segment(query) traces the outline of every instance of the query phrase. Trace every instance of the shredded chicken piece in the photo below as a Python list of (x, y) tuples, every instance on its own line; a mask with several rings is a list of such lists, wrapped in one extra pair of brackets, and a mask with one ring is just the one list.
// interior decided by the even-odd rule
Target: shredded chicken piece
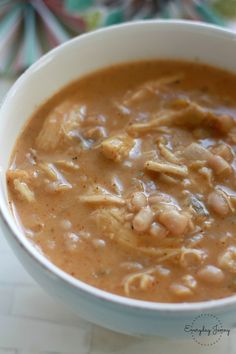
[(65, 114), (65, 110), (69, 109), (69, 107), (68, 102), (64, 102), (64, 103), (52, 111), (44, 122), (43, 126), (37, 138), (36, 139), (36, 143), (37, 147), (41, 149), (46, 151), (52, 149), (54, 149), (58, 144), (60, 140), (62, 135), (62, 131), (61, 126), (64, 114)]
[(130, 261), (132, 262), (126, 261), (128, 262), (124, 262), (120, 264), (120, 267), (124, 269), (129, 271), (132, 270), (139, 270), (143, 269), (143, 265), (141, 263), (137, 262), (134, 262)]
[(114, 192), (119, 195), (121, 195), (124, 190), (123, 184), (119, 177), (117, 175), (113, 175), (111, 178), (111, 187)]
[(54, 164), (58, 165), (63, 168), (71, 170), (77, 170), (79, 169), (79, 165), (74, 163), (73, 161), (59, 160), (54, 162), (56, 163)]
[(135, 234), (131, 229), (126, 227), (124, 222), (125, 220), (125, 213), (124, 209), (111, 208), (103, 209), (99, 209), (94, 212), (91, 217), (94, 219), (99, 229), (107, 236), (112, 239), (116, 237), (118, 242), (128, 247), (132, 247), (137, 248), (137, 238)]
[(163, 193), (160, 193), (156, 194), (149, 196), (148, 201), (151, 206), (155, 209), (155, 206), (160, 207), (163, 209), (163, 207), (167, 206), (168, 208), (170, 207), (176, 209), (175, 207), (177, 206), (175, 198), (174, 198), (168, 194)]
[(56, 180), (58, 181), (49, 182), (46, 186), (46, 190), (49, 192), (61, 192), (66, 191), (72, 189), (72, 185), (68, 182), (66, 181), (60, 181)]
[(159, 126), (168, 126), (172, 125), (179, 126), (185, 126), (191, 128), (196, 127), (200, 125), (206, 125), (214, 128), (222, 133), (228, 133), (234, 125), (234, 121), (232, 117), (224, 114), (220, 115), (216, 115), (215, 113), (204, 108), (199, 105), (199, 104), (189, 101), (184, 108), (176, 111), (172, 110), (168, 110), (159, 112), (155, 115), (152, 120), (146, 123), (139, 123), (133, 124), (128, 127), (128, 132), (132, 134), (133, 133), (145, 133), (156, 130)]
[(114, 105), (118, 110), (121, 114), (126, 116), (130, 114), (131, 113), (129, 108), (122, 104), (116, 101), (113, 102)]
[[(181, 252), (182, 251), (178, 248), (163, 248), (163, 256), (159, 255), (158, 262), (162, 262), (174, 257), (179, 256), (179, 255)], [(173, 246), (173, 241), (171, 243)], [(155, 255), (155, 253), (152, 254)]]
[(180, 159), (169, 149), (163, 144), (161, 143), (159, 143), (158, 146), (160, 150), (161, 154), (165, 160), (171, 163), (177, 164), (180, 163)]
[(141, 100), (145, 99), (145, 98), (151, 94), (157, 94), (162, 86), (170, 85), (171, 84), (182, 79), (184, 74), (180, 73), (175, 75), (164, 77), (158, 78), (158, 79), (146, 82), (142, 85), (138, 87), (135, 91), (131, 91), (124, 100), (124, 105), (127, 106), (137, 103)]
[(85, 117), (85, 112), (84, 114), (85, 108), (84, 110), (85, 106), (77, 104), (74, 104), (66, 114), (64, 117), (62, 124), (62, 131), (64, 135), (64, 138), (69, 139), (73, 139), (73, 130), (77, 129), (81, 124)]
[(101, 150), (104, 155), (108, 158), (117, 162), (119, 162), (123, 159), (128, 156), (135, 143), (134, 140), (127, 135), (118, 135), (109, 138), (105, 140), (101, 143)]
[(56, 148), (63, 138), (71, 139), (71, 131), (79, 126), (83, 118), (83, 114), (81, 108), (82, 106), (77, 104), (71, 105), (71, 102), (65, 101), (51, 112), (46, 119), (40, 132), (36, 139), (36, 143), (37, 147), (45, 151), (51, 150)]
[(163, 261), (170, 258), (177, 256), (182, 251), (178, 248), (174, 248), (162, 247), (164, 248), (145, 246), (140, 240), (140, 235), (131, 229), (125, 222), (125, 211), (121, 208), (105, 208), (107, 209), (102, 208), (95, 211), (91, 216), (95, 221), (97, 225), (99, 230), (107, 237), (116, 242), (122, 246), (126, 248), (135, 250), (147, 255), (155, 256), (158, 261)]
[(72, 186), (66, 179), (59, 171), (55, 166), (54, 164), (45, 162), (41, 162), (40, 161), (39, 166), (46, 174), (49, 179), (53, 181), (54, 182), (49, 181), (48, 183), (47, 181), (46, 189), (50, 192), (59, 192), (67, 190), (72, 188)]
[(13, 182), (15, 190), (18, 192), (22, 199), (27, 201), (30, 202), (34, 202), (35, 200), (35, 196), (33, 191), (31, 191), (27, 183), (23, 182), (16, 178)]
[(93, 184), (92, 179), (88, 180), (89, 179), (86, 179), (87, 183), (88, 181), (89, 183), (87, 191), (87, 195), (95, 195), (93, 194), (100, 195), (113, 195), (113, 194), (101, 185), (99, 184)]
[[(126, 295), (130, 296), (130, 292), (132, 285), (135, 285), (139, 287), (143, 290), (147, 290), (155, 284), (155, 274), (160, 277), (164, 277), (169, 276), (170, 272), (168, 269), (164, 268), (159, 265), (153, 267), (137, 273), (126, 276), (123, 281), (124, 288)], [(159, 262), (161, 262), (173, 256), (177, 255), (179, 250), (176, 251), (176, 249), (172, 249), (172, 253), (170, 249), (168, 250), (169, 254), (164, 255), (160, 260), (159, 258)]]
[(173, 83), (178, 82), (184, 78), (184, 74), (182, 73), (177, 73), (177, 74), (169, 76), (164, 76), (155, 80), (150, 81), (146, 83), (146, 87), (150, 90), (155, 91), (159, 89), (160, 89), (161, 86), (173, 84)]
[(232, 117), (225, 114), (217, 115), (212, 111), (209, 110), (202, 107), (198, 104), (191, 101), (186, 102), (186, 107), (180, 110), (176, 111), (171, 111), (168, 113), (161, 116), (159, 114), (153, 119), (157, 120), (159, 125), (167, 125), (185, 126), (191, 128), (199, 126), (199, 125), (212, 127), (222, 133), (228, 133), (234, 125), (234, 121)]
[(179, 179), (172, 176), (170, 176), (166, 174), (163, 173), (158, 176), (158, 180), (163, 183), (165, 183), (169, 185), (174, 185), (179, 184)]
[(181, 266), (187, 268), (201, 264), (206, 257), (206, 255), (204, 251), (197, 249), (182, 247), (181, 249), (180, 262)]
[[(132, 124), (127, 127), (127, 132), (132, 135), (135, 136), (141, 134), (150, 133), (148, 132), (153, 132), (153, 131), (162, 133), (164, 131), (161, 129), (165, 128), (165, 130), (169, 128), (165, 127), (161, 127), (161, 124), (159, 123), (159, 119), (154, 119), (147, 122), (141, 123), (136, 123)], [(160, 119), (165, 118), (165, 117), (170, 115), (171, 114), (168, 110), (168, 112), (164, 112), (160, 113)]]
[(137, 103), (142, 100), (146, 98), (150, 95), (150, 91), (143, 87), (139, 87), (135, 92), (129, 92), (126, 98), (124, 99), (123, 104), (125, 106), (129, 106), (133, 104)]
[(154, 276), (150, 274), (150, 273), (154, 272), (149, 270), (149, 271), (137, 273), (126, 276), (123, 282), (124, 288), (124, 290), (127, 296), (131, 295), (130, 294), (131, 287), (136, 285), (137, 286), (141, 289), (143, 290), (147, 290), (154, 285), (155, 281), (155, 277)]
[(18, 179), (26, 181), (29, 181), (30, 177), (30, 176), (29, 172), (24, 170), (18, 169), (11, 170), (11, 169), (7, 171), (7, 179), (11, 182), (15, 179), (17, 178)]
[(58, 172), (57, 170), (53, 164), (45, 162), (40, 162), (38, 165), (47, 175), (49, 178), (55, 181), (58, 179), (59, 170)]
[(106, 194), (101, 195), (97, 194), (93, 194), (95, 195), (84, 195), (79, 197), (79, 201), (85, 203), (91, 203), (89, 204), (97, 203), (114, 204), (123, 205), (125, 204), (125, 200), (122, 198), (118, 196)]
[(40, 164), (39, 162), (39, 166), (54, 183), (52, 189), (58, 190), (56, 189), (62, 190), (67, 189), (71, 189), (72, 187), (71, 185), (62, 174), (55, 166), (54, 164), (45, 162), (41, 162)]
[(182, 177), (187, 177), (188, 175), (188, 169), (186, 166), (182, 165), (178, 165), (170, 163), (165, 163), (154, 161), (147, 161), (145, 164), (145, 168), (148, 170), (156, 172), (171, 174)]
[(32, 176), (30, 172), (25, 170), (16, 169), (14, 170), (8, 170), (7, 173), (7, 178), (8, 182), (12, 184), (14, 187), (15, 191), (17, 191), (22, 200), (24, 200), (30, 202), (35, 201), (35, 197), (34, 193), (29, 187), (29, 183), (32, 182)]
[(159, 126), (159, 122), (156, 120), (152, 120), (144, 123), (135, 123), (128, 126), (127, 129), (126, 129), (129, 134), (135, 137), (146, 133), (153, 133), (151, 132), (166, 134), (170, 134), (170, 129), (167, 127), (163, 126)]

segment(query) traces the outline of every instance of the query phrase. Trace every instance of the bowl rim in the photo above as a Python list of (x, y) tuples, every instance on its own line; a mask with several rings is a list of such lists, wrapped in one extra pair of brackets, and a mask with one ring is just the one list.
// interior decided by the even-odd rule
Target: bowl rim
[[(55, 265), (39, 252), (31, 243), (16, 224), (13, 215), (11, 215), (7, 207), (2, 187), (0, 193), (0, 217), (13, 238), (17, 243), (43, 271), (47, 271), (58, 280), (66, 285), (71, 287), (87, 296), (93, 297), (112, 305), (118, 305), (126, 307), (128, 309), (144, 310), (148, 312), (152, 312), (167, 313), (172, 312), (177, 313), (191, 313), (196, 311), (213, 310), (218, 310), (224, 306), (224, 311), (236, 304), (236, 295), (219, 299), (199, 302), (168, 303), (144, 301), (117, 295), (100, 289), (86, 283), (68, 274)], [(120, 29), (125, 30), (132, 27), (147, 27), (151, 25), (164, 27), (173, 26), (181, 26), (187, 30), (202, 32), (208, 31), (215, 35), (236, 40), (236, 32), (210, 24), (185, 20), (161, 20), (150, 20), (130, 22), (103, 28), (87, 33), (78, 36), (64, 43), (45, 54), (24, 72), (15, 82), (6, 95), (0, 109), (0, 117), (14, 98), (15, 93), (22, 84), (27, 81), (31, 74), (39, 70), (49, 61), (70, 46), (72, 46), (77, 42), (89, 39), (91, 37), (98, 36), (106, 32), (119, 31)], [(1, 173), (0, 180), (2, 184), (5, 178), (5, 174)]]

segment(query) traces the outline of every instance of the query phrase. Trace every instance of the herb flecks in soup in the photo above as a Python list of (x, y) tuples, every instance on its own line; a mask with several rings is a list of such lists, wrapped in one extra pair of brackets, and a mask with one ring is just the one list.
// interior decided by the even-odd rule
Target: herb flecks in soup
[(18, 139), (7, 175), (10, 203), (28, 238), (55, 264), (73, 276), (94, 286), (117, 294), (150, 301), (169, 302), (198, 301), (221, 298), (231, 295), (236, 292), (236, 121), (236, 76), (219, 70), (198, 64), (166, 61), (127, 63), (94, 73), (73, 83), (43, 105), (33, 116)]

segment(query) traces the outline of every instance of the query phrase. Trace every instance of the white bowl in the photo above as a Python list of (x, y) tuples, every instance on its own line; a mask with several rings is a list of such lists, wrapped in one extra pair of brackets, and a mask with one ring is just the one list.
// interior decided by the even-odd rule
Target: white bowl
[(164, 58), (198, 61), (206, 63), (236, 72), (236, 34), (227, 30), (208, 25), (183, 21), (148, 21), (120, 25), (90, 33), (76, 38), (64, 44), (43, 57), (20, 77), (10, 90), (0, 110), (0, 164), (1, 168), (0, 199), (1, 224), (6, 237), (15, 253), (29, 273), (52, 295), (61, 298), (63, 302), (73, 307), (74, 311), (90, 321), (119, 332), (138, 335), (159, 335), (169, 337), (183, 337), (187, 335), (185, 328), (197, 315), (209, 313), (218, 317), (225, 327), (233, 327), (236, 323), (236, 296), (204, 302), (175, 304), (146, 302), (122, 297), (97, 289), (74, 278), (61, 270), (47, 260), (27, 239), (17, 225), (8, 207), (5, 173), (9, 162), (9, 158), (17, 137), (25, 123), (38, 106), (69, 82), (95, 70), (112, 64), (143, 59)]

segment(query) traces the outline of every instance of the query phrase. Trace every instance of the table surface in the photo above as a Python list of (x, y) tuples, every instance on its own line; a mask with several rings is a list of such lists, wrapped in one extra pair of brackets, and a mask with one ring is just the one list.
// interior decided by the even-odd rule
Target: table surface
[[(26, 272), (13, 254), (0, 229), (0, 354), (54, 354), (58, 353), (69, 354), (73, 353), (80, 354), (144, 354), (160, 354), (164, 353), (187, 354), (236, 354), (236, 330), (230, 332), (229, 337), (224, 336), (219, 343), (211, 346), (202, 346), (191, 340), (171, 340), (160, 338), (136, 338), (115, 333), (89, 323), (79, 317), (45, 293)], [(14, 81), (9, 79), (0, 79), (0, 101)]]

